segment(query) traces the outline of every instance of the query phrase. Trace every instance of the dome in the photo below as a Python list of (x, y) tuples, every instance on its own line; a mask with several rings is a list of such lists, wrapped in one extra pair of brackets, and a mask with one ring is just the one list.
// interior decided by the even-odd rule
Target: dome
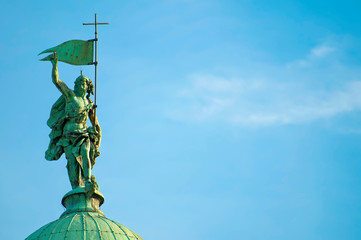
[(49, 223), (39, 229), (30, 235), (26, 240), (62, 240), (66, 239), (87, 240), (143, 240), (138, 235), (124, 226), (116, 222), (105, 217), (105, 215), (99, 210), (99, 206), (104, 202), (104, 198), (101, 193), (96, 191), (89, 197), (89, 193), (83, 188), (79, 188), (71, 191), (64, 196), (61, 203), (66, 207), (66, 211), (61, 215), (59, 219)]
[(71, 213), (64, 216), (59, 219), (49, 223), (44, 226), (29, 236), (26, 240), (45, 240), (74, 239), (78, 240), (82, 239), (103, 240), (141, 240), (141, 238), (135, 233), (124, 226), (97, 213), (87, 212), (77, 212), (75, 213)]

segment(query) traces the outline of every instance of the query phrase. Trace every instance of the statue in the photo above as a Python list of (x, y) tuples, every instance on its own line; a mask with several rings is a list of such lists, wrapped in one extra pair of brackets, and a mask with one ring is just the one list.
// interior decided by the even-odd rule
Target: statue
[[(90, 98), (90, 94), (93, 94), (93, 85), (91, 80), (82, 74), (75, 80), (74, 90), (71, 90), (64, 82), (59, 79), (57, 66), (58, 58), (55, 52), (49, 59), (53, 65), (52, 70), (52, 80), (55, 85), (63, 95), (56, 101), (52, 107), (50, 117), (47, 123), (52, 130), (50, 134), (50, 141), (48, 149), (45, 154), (45, 158), (50, 161), (59, 159), (64, 152), (67, 160), (67, 170), (72, 189), (79, 187), (84, 187), (88, 190), (98, 186), (95, 180), (95, 177), (91, 175), (91, 170), (95, 164), (95, 160), (100, 154), (98, 150), (100, 145), (101, 137), (101, 129), (94, 111), (96, 107)], [(88, 116), (92, 125), (88, 129), (87, 124)]]

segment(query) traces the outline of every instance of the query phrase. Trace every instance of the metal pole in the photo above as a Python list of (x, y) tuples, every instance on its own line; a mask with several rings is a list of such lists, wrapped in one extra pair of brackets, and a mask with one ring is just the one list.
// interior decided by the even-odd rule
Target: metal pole
[[(98, 65), (97, 58), (97, 40), (98, 42), (97, 35), (97, 25), (107, 25), (110, 23), (98, 23), (97, 20), (97, 15), (95, 12), (95, 22), (93, 23), (83, 23), (83, 25), (95, 25), (95, 40), (94, 38), (95, 44), (95, 60), (93, 64), (95, 65), (95, 97), (94, 96), (95, 102), (95, 107), (97, 104), (97, 63)], [(95, 113), (96, 113), (96, 108), (94, 109)]]
[[(97, 58), (97, 40), (98, 42), (97, 35), (97, 15), (95, 12), (95, 25), (94, 23), (95, 27), (95, 106), (97, 106), (97, 63), (98, 65)], [(95, 116), (96, 114), (96, 107), (94, 110)]]

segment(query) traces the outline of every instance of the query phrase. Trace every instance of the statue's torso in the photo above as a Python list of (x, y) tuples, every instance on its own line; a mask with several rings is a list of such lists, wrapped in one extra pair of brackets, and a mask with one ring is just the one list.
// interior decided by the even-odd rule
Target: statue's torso
[(65, 109), (68, 119), (64, 127), (63, 132), (64, 135), (74, 133), (81, 133), (85, 132), (87, 128), (87, 123), (89, 106), (89, 102), (85, 97), (81, 97), (73, 96), (68, 99), (67, 100)]

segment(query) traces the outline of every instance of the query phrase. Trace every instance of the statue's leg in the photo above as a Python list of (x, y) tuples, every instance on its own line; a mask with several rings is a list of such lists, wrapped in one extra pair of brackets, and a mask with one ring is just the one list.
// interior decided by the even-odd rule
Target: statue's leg
[(73, 162), (74, 161), (72, 161), (68, 159), (67, 169), (68, 171), (68, 175), (72, 188), (73, 189), (74, 189), (79, 186), (79, 182), (77, 178), (76, 169), (76, 165), (75, 167)]
[(90, 150), (90, 142), (88, 138), (82, 145), (81, 148), (81, 153), (83, 161), (83, 170), (85, 183), (85, 187), (86, 187), (91, 185), (91, 167), (90, 154), (89, 156)]
[(66, 147), (65, 152), (66, 152), (67, 164), (68, 175), (72, 188), (73, 189), (74, 189), (79, 186), (79, 178), (78, 180), (79, 172), (79, 168), (76, 160), (71, 151), (72, 148), (70, 147)]

